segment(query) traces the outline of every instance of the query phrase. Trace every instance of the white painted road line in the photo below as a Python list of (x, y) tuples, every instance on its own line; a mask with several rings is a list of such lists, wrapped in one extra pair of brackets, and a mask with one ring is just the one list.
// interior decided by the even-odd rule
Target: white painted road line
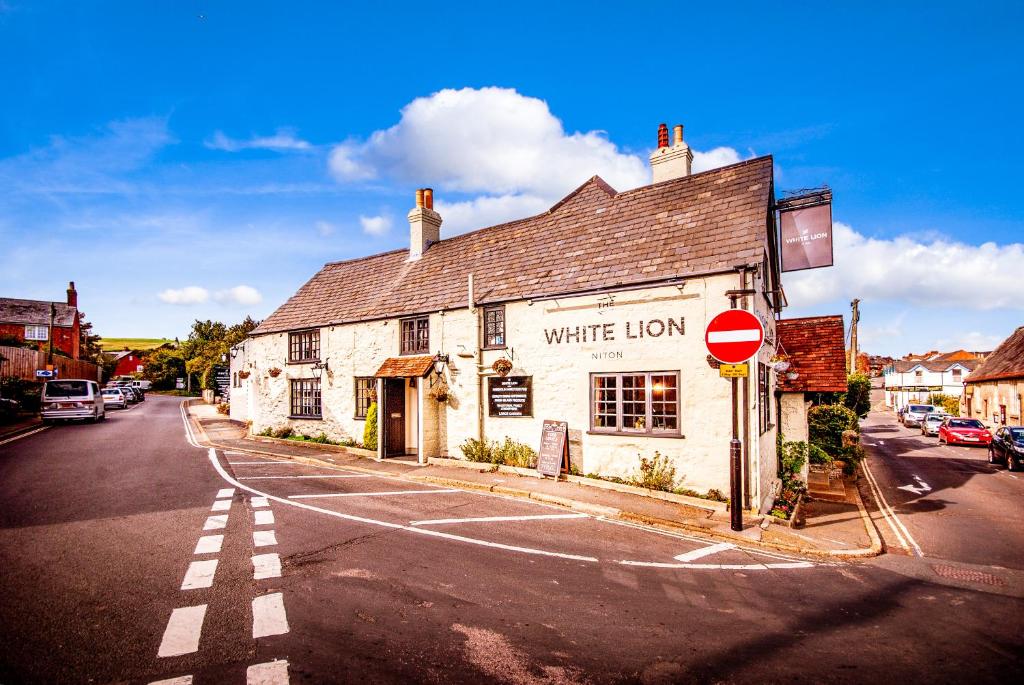
[(689, 552), (678, 555), (674, 557), (675, 560), (686, 563), (694, 561), (700, 558), (728, 550), (735, 549), (735, 544), (724, 542), (696, 549)]
[(269, 500), (265, 497), (259, 496), (255, 496), (251, 498), (251, 506), (258, 508), (262, 508), (269, 507)]
[(215, 500), (211, 508), (211, 511), (227, 511), (230, 509), (232, 501), (231, 499), (225, 499), (221, 500)]
[(290, 632), (283, 603), (283, 597), (281, 593), (272, 593), (257, 597), (252, 601), (253, 619), (253, 638), (284, 634)]
[(248, 480), (281, 479), (313, 479), (318, 478), (322, 479), (353, 478), (377, 478), (382, 476), (370, 474), (352, 474), (350, 475), (305, 475), (283, 476), (260, 476), (238, 477), (239, 481)]
[(195, 561), (190, 564), (181, 586), (182, 590), (205, 588), (212, 586), (215, 572), (217, 567), (218, 561), (216, 558), (211, 560)]
[(209, 530), (222, 529), (226, 527), (228, 519), (228, 514), (222, 514), (220, 515), (215, 515), (209, 516), (203, 526), (203, 530)]
[(756, 571), (782, 569), (806, 569), (815, 566), (810, 562), (789, 562), (754, 564), (708, 564), (645, 562), (626, 560), (618, 562), (623, 565), (654, 568), (675, 569), (718, 570), (743, 570)]
[(168, 679), (162, 680), (149, 683), (149, 685), (192, 685), (193, 681), (193, 675), (186, 675)]
[(179, 608), (173, 610), (158, 650), (158, 657), (170, 657), (197, 652), (207, 605), (198, 606)]
[(254, 546), (259, 547), (277, 545), (276, 535), (274, 530), (260, 530), (253, 532), (253, 538)]
[(228, 462), (231, 466), (244, 465), (281, 465), (304, 466), (309, 466), (311, 465), (300, 462), (296, 462), (285, 460), (266, 460), (262, 461), (240, 462)]
[(48, 429), (50, 426), (42, 426), (35, 429), (0, 441), (0, 446), (35, 434)]
[(252, 561), (254, 569), (254, 580), (269, 578), (281, 577), (281, 563), (278, 553), (268, 553), (253, 556)]
[(520, 516), (505, 516), (462, 518), (438, 519), (413, 521), (409, 523), (413, 526), (439, 525), (480, 522), (495, 522), (540, 520), (559, 519), (570, 519), (589, 518), (588, 514), (579, 513), (575, 514), (526, 515)]
[(224, 535), (207, 535), (200, 538), (197, 543), (194, 554), (205, 554), (218, 553), (221, 551)]
[(248, 668), (246, 674), (246, 685), (288, 685), (289, 681), (288, 674), (288, 663), (285, 659), (277, 661), (253, 665)]
[(216, 499), (229, 498), (234, 495), (235, 489), (233, 488), (225, 488), (219, 490), (216, 496)]
[(347, 497), (384, 496), (426, 494), (436, 494), (461, 492), (460, 490), (454, 489), (433, 489), (431, 490), (384, 491), (375, 492), (335, 493), (300, 495), (289, 496), (289, 499), (310, 499), (314, 498)]
[(254, 512), (254, 521), (255, 525), (271, 525), (275, 523), (273, 511), (268, 510), (258, 510)]
[(919, 557), (923, 557), (923, 551), (903, 523), (889, 505), (881, 491), (866, 459), (862, 463), (862, 468), (870, 488), (874, 495), (880, 511), (900, 543), (904, 548), (912, 551)]

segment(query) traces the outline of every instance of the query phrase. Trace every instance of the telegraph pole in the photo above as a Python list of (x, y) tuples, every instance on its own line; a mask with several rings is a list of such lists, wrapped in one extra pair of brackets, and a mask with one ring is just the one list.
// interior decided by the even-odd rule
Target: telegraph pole
[(857, 373), (857, 368), (858, 338), (857, 336), (859, 317), (859, 309), (858, 307), (860, 300), (855, 298), (851, 302), (852, 313), (851, 320), (851, 345), (849, 362), (848, 367), (848, 373)]

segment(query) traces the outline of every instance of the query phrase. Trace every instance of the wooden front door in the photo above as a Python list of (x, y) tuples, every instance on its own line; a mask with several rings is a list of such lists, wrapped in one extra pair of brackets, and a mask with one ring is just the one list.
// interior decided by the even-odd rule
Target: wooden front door
[(405, 438), (405, 380), (401, 378), (387, 378), (385, 382), (385, 400), (384, 409), (386, 413), (384, 422), (385, 436), (385, 456), (393, 456), (404, 455), (406, 451)]

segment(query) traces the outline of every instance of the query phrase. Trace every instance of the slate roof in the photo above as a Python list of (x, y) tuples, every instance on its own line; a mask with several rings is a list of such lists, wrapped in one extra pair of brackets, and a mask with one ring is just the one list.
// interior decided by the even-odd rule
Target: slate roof
[[(50, 319), (50, 308), (51, 302), (33, 300), (9, 298), (0, 298), (0, 323), (11, 324), (18, 324), (49, 325)], [(54, 302), (56, 309), (54, 325), (64, 327), (72, 327), (77, 309), (61, 302)]]
[(967, 383), (976, 383), (982, 381), (1005, 379), (1024, 379), (1024, 326), (1019, 327), (986, 358), (966, 380)]
[(972, 371), (978, 367), (980, 362), (974, 358), (969, 360), (935, 360), (931, 361), (923, 360), (898, 360), (893, 363), (892, 367), (895, 372), (905, 373), (918, 366), (933, 372), (941, 372), (946, 371), (955, 366), (960, 366)]
[(433, 367), (433, 356), (413, 356), (388, 358), (376, 372), (375, 377), (384, 378), (395, 378), (424, 377)]
[(738, 264), (761, 263), (767, 239), (767, 219), (773, 193), (772, 158), (767, 156), (693, 175), (618, 193), (596, 175), (543, 214), (440, 240), (431, 246), (418, 261), (409, 261), (407, 248), (354, 260), (328, 263), (256, 329), (254, 335), (320, 325), (344, 323), (465, 307), (467, 296), (467, 275), (473, 272), (477, 305), (596, 290), (727, 270)]
[(847, 391), (846, 355), (843, 317), (838, 315), (787, 319), (777, 321), (777, 333), (781, 350), (787, 354), (791, 365), (789, 370), (799, 374), (795, 380), (790, 381), (780, 374), (779, 389), (785, 392), (842, 392)]

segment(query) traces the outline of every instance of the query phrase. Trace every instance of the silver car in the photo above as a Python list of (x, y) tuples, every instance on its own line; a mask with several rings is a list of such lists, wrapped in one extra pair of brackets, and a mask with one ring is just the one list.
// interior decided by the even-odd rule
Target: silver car
[(84, 419), (91, 422), (105, 420), (105, 409), (103, 396), (97, 382), (83, 379), (49, 380), (44, 385), (41, 396), (41, 418), (45, 424), (62, 419)]
[(943, 420), (950, 415), (942, 411), (935, 413), (927, 413), (921, 423), (921, 431), (923, 435), (930, 436), (937, 436)]
[(903, 416), (903, 424), (907, 427), (919, 427), (925, 416), (930, 413), (937, 413), (940, 409), (932, 405), (918, 404), (911, 404), (906, 407)]
[(106, 408), (112, 408), (125, 409), (128, 405), (128, 400), (126, 395), (121, 388), (115, 387), (109, 387), (102, 390), (104, 404)]

